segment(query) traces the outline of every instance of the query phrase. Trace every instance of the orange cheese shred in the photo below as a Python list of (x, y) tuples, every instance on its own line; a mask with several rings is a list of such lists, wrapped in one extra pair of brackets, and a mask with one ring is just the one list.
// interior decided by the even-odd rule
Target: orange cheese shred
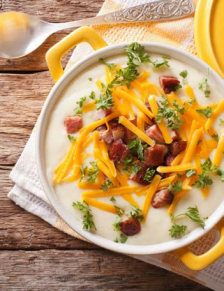
[(147, 191), (145, 199), (143, 206), (142, 213), (144, 217), (144, 219), (146, 219), (150, 206), (152, 198), (156, 191), (160, 182), (161, 178), (161, 176), (157, 175), (155, 175), (150, 185), (150, 186)]
[(137, 127), (127, 119), (123, 116), (120, 116), (119, 119), (119, 123), (123, 125), (138, 136), (138, 137), (144, 141), (148, 144), (152, 146), (156, 143)]
[(213, 166), (220, 166), (222, 160), (224, 149), (224, 134), (222, 134), (219, 140), (216, 152), (215, 151), (215, 155), (213, 161)]
[(176, 172), (180, 172), (192, 169), (195, 169), (195, 166), (190, 163), (185, 163), (187, 164), (183, 164), (174, 166), (161, 166), (157, 167), (157, 171), (160, 173), (167, 173)]
[(91, 206), (107, 212), (109, 212), (113, 214), (117, 214), (117, 210), (114, 206), (97, 200), (85, 197), (86, 198), (82, 200), (84, 201)]

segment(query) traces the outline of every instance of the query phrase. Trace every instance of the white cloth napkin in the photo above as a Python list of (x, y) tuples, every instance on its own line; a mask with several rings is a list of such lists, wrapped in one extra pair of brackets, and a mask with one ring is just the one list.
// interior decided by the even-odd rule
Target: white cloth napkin
[[(60, 228), (57, 222), (59, 218), (57, 214), (50, 204), (44, 192), (39, 179), (35, 159), (35, 129), (34, 129), (18, 161), (10, 174), (10, 178), (14, 181), (15, 185), (9, 193), (8, 197), (25, 210), (38, 216), (52, 225), (64, 231), (77, 237), (69, 228), (64, 226)], [(151, 264), (158, 266), (187, 277), (215, 290), (224, 290), (224, 258), (219, 259), (216, 263), (202, 271), (198, 272), (194, 272), (187, 269), (174, 254), (170, 253), (165, 254), (142, 256), (133, 256), (136, 258)], [(75, 50), (68, 65), (70, 66), (78, 60), (92, 52), (92, 49), (86, 44), (80, 44)], [(198, 248), (203, 242), (205, 245), (210, 243), (216, 234), (214, 230), (213, 230), (203, 239), (193, 245), (193, 249), (197, 251)], [(146, 0), (136, 0), (132, 1), (124, 0), (116, 0), (114, 1), (125, 6), (146, 2)]]

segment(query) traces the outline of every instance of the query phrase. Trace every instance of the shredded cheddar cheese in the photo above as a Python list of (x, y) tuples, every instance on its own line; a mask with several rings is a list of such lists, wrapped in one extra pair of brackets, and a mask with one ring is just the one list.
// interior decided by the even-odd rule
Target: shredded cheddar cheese
[(93, 207), (97, 208), (104, 211), (109, 212), (113, 214), (117, 214), (117, 209), (113, 205), (102, 202), (94, 199), (88, 198), (85, 197), (84, 201)]
[(208, 119), (205, 125), (205, 128), (207, 132), (209, 132), (212, 126), (212, 125), (217, 118), (224, 110), (224, 100), (222, 100), (217, 106), (213, 112), (211, 117)]
[(147, 191), (143, 207), (142, 212), (144, 219), (146, 219), (149, 209), (153, 196), (155, 193), (157, 189), (161, 179), (161, 176), (157, 175), (155, 175)]
[(189, 163), (185, 163), (187, 164), (183, 164), (174, 166), (161, 166), (157, 167), (157, 171), (160, 173), (166, 173), (177, 172), (181, 172), (192, 169), (195, 169), (195, 166)]
[(213, 166), (220, 166), (221, 163), (224, 150), (224, 134), (222, 134), (220, 138), (218, 143), (217, 150), (216, 150), (213, 162)]

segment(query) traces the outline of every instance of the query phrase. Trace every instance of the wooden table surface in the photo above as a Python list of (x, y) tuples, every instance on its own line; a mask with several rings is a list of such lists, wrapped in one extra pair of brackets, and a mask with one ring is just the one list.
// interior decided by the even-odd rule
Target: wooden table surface
[[(27, 290), (34, 289), (41, 289), (46, 286), (51, 290), (77, 290), (81, 289), (88, 290), (117, 290), (121, 289), (146, 290), (207, 290), (207, 289), (187, 279), (156, 267), (127, 257), (104, 250), (85, 242), (73, 238), (55, 229), (40, 219), (17, 206), (7, 198), (7, 194), (13, 185), (9, 178), (9, 173), (19, 157), (35, 123), (45, 99), (53, 84), (46, 66), (44, 56), (47, 49), (66, 35), (70, 31), (64, 31), (51, 36), (42, 47), (27, 57), (16, 60), (10, 60), (0, 59), (0, 290), (19, 289)], [(39, 16), (48, 21), (57, 22), (76, 20), (93, 16), (98, 12), (104, 0), (0, 0), (0, 12), (13, 10), (22, 11)], [(68, 60), (69, 54), (64, 61)]]

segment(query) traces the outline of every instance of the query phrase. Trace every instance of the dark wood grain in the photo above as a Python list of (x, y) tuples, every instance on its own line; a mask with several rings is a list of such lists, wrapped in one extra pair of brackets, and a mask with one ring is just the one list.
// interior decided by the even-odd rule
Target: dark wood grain
[(139, 261), (120, 255), (113, 254), (104, 250), (90, 251), (72, 250), (74, 251), (44, 250), (42, 251), (10, 251), (0, 252), (0, 274), (1, 286), (14, 289), (21, 288), (25, 288), (25, 290), (42, 289), (47, 286), (48, 290), (58, 290), (61, 288), (65, 290), (159, 290), (207, 290), (199, 286), (195, 283), (186, 279), (153, 266), (149, 266)]
[[(47, 49), (66, 35), (67, 31), (63, 31), (52, 36), (45, 42), (43, 46), (27, 57), (16, 60), (10, 60), (0, 59), (0, 263), (0, 290), (41, 290), (47, 286), (49, 290), (122, 290), (190, 290), (205, 290), (207, 289), (187, 279), (145, 263), (100, 249), (93, 245), (73, 238), (57, 230), (37, 217), (23, 210), (8, 199), (7, 195), (13, 185), (8, 176), (12, 168), (22, 151), (36, 121), (44, 101), (53, 84), (47, 69), (44, 56)], [(13, 10), (22, 11), (39, 16), (48, 21), (56, 22), (75, 20), (95, 16), (104, 0), (0, 0), (0, 12)], [(68, 54), (64, 60), (64, 65), (69, 58)]]

